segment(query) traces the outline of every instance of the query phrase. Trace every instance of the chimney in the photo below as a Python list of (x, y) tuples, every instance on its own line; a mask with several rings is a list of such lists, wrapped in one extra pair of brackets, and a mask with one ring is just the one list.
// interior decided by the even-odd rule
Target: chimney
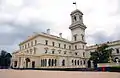
[(62, 33), (59, 33), (60, 38), (62, 38)]
[(47, 29), (47, 34), (50, 34), (50, 29)]

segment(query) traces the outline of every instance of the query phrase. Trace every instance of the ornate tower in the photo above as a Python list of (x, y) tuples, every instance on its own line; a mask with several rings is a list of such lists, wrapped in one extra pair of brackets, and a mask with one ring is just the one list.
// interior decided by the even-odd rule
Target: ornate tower
[[(84, 25), (83, 20), (83, 13), (79, 10), (78, 9), (74, 10), (73, 12), (71, 12), (70, 16), (71, 14), (71, 24), (69, 28), (71, 30), (72, 36), (72, 41), (73, 53), (76, 53), (74, 54), (81, 56), (79, 57), (85, 58), (85, 54), (86, 56), (85, 51), (86, 44), (85, 39), (85, 29), (88, 28)], [(85, 59), (82, 60), (85, 61)]]
[(72, 34), (72, 41), (75, 42), (79, 42), (77, 41), (84, 43), (85, 43), (85, 31), (86, 27), (83, 22), (83, 13), (77, 9), (75, 10), (72, 12), (71, 12), (70, 16), (71, 14), (71, 22), (72, 22), (69, 28), (71, 30)]

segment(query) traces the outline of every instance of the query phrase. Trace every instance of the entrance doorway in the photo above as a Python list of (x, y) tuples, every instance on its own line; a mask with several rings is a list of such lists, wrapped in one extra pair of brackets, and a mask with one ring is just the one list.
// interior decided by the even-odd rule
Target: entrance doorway
[(28, 58), (24, 59), (26, 60), (26, 68), (28, 68), (28, 64), (30, 61), (30, 59)]
[(35, 68), (35, 61), (32, 61), (32, 68)]

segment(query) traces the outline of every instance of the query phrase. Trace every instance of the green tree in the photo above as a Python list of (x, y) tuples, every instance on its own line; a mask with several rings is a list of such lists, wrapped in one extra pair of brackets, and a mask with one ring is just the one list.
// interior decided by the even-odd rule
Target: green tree
[(96, 52), (91, 52), (91, 55), (90, 60), (92, 60), (97, 63), (108, 63), (110, 60), (113, 48), (112, 50), (112, 48), (108, 48), (110, 47), (106, 44), (101, 45), (100, 47), (96, 47), (98, 48), (94, 51)]
[(2, 50), (0, 54), (0, 67), (3, 68), (8, 68), (10, 66), (11, 60), (11, 56), (12, 58), (11, 54), (3, 50)]

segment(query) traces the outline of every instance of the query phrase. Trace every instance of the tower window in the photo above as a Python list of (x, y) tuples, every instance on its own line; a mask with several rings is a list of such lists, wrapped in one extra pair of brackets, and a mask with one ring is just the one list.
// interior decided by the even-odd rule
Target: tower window
[(84, 40), (84, 36), (85, 35), (81, 34), (82, 40)]
[(77, 39), (77, 35), (74, 35), (74, 41), (78, 40)]
[(77, 19), (75, 15), (74, 18), (75, 22)]

